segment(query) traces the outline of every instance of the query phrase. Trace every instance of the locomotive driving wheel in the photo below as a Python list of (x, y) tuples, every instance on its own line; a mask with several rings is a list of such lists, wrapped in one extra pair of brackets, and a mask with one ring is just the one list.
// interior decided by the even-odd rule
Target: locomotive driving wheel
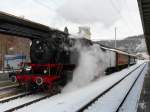
[(52, 93), (52, 95), (55, 94), (60, 93), (61, 92), (61, 88), (57, 85), (53, 85), (50, 89), (49, 91), (51, 95)]

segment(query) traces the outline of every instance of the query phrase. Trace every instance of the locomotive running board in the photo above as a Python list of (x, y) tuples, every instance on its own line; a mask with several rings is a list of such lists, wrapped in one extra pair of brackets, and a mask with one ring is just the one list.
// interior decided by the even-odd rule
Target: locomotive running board
[(12, 35), (31, 39), (31, 40), (39, 38), (45, 39), (46, 38), (50, 38), (52, 34), (57, 34), (58, 37), (59, 35), (67, 37), (65, 36), (69, 35), (64, 32), (54, 29), (52, 29), (47, 26), (37, 23), (31, 21), (20, 17), (16, 17), (16, 16), (5, 13), (0, 11), (0, 33)]

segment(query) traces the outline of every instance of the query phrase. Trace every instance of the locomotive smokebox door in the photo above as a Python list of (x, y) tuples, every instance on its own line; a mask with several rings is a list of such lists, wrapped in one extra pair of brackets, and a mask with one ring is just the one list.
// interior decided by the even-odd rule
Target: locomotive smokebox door
[(53, 49), (53, 45), (52, 41), (51, 43), (49, 43), (45, 40), (40, 40), (36, 39), (32, 41), (32, 46), (31, 44), (30, 50), (31, 62), (33, 63), (37, 63), (41, 64), (46, 63), (53, 61), (54, 61), (55, 51), (54, 47)]

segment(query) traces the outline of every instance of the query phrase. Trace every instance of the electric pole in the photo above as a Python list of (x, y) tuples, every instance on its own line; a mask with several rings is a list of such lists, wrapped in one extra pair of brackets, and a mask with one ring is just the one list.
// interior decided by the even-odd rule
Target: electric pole
[(115, 26), (115, 48), (117, 48), (116, 38), (117, 34), (117, 28)]

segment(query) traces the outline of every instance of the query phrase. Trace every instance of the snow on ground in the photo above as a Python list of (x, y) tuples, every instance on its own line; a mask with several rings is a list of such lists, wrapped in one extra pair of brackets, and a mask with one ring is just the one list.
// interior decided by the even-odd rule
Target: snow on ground
[(0, 71), (0, 73), (3, 73), (3, 71)]
[(35, 95), (31, 95), (20, 98), (18, 98), (14, 100), (4, 103), (0, 103), (0, 112), (2, 112), (12, 108), (20, 105), (34, 100), (40, 98), (44, 96), (43, 94), (35, 94), (37, 95), (33, 94)]
[(148, 66), (146, 66), (146, 67), (142, 74), (139, 78), (135, 84), (135, 85), (131, 91), (128, 97), (127, 98), (119, 111), (120, 112), (137, 112), (138, 104), (140, 98), (141, 92), (143, 85), (145, 75), (147, 72)]
[[(118, 85), (112, 89), (102, 97), (97, 100), (99, 101), (97, 101), (90, 107), (84, 112), (98, 112), (96, 111), (101, 110), (103, 112), (116, 112), (117, 109), (121, 102), (124, 98), (131, 87), (136, 78), (139, 74), (143, 67), (143, 66), (133, 72), (132, 75), (131, 75), (125, 79)], [(133, 112), (135, 111), (125, 111), (127, 109), (125, 107), (124, 109), (125, 112)], [(142, 74), (143, 77), (146, 74)], [(145, 73), (145, 70), (142, 72)], [(134, 108), (133, 106), (136, 106), (134, 105), (131, 106)], [(136, 102), (134, 99), (133, 102), (135, 101)]]
[(5, 71), (0, 71), (0, 73), (8, 73), (13, 71), (9, 70), (11, 71), (4, 70)]
[[(86, 104), (87, 102), (91, 101), (94, 97), (98, 95), (104, 91), (112, 85), (128, 74), (129, 72), (133, 70), (141, 64), (144, 62), (138, 62), (136, 65), (132, 66), (121, 71), (116, 73), (111, 74), (113, 75), (106, 76), (97, 80), (94, 82), (84, 87), (81, 87), (80, 89), (66, 93), (59, 94), (41, 101), (33, 104), (29, 106), (23, 108), (19, 110), (15, 110), (18, 112), (50, 112), (48, 111), (55, 112), (74, 112), (79, 108)], [(144, 65), (142, 65), (137, 72), (137, 70), (133, 73), (136, 74), (131, 76), (133, 77), (129, 77), (133, 82), (133, 78), (137, 77), (136, 76), (140, 69), (141, 70)], [(115, 94), (121, 92), (126, 92), (122, 89), (120, 90), (116, 92), (115, 90)], [(121, 85), (123, 89), (126, 84), (128, 87), (128, 83), (131, 83), (131, 81), (130, 81), (126, 83), (125, 84), (124, 86)], [(108, 107), (107, 105), (107, 107), (105, 106), (107, 109)]]

